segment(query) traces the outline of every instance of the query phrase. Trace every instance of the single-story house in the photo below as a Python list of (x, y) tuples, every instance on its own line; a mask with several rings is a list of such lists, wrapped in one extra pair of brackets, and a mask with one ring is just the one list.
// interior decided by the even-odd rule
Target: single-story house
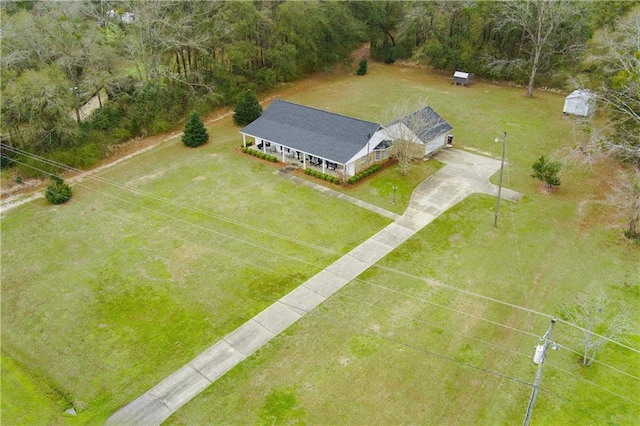
[(564, 114), (580, 116), (586, 117), (595, 111), (596, 107), (596, 95), (588, 90), (575, 90), (565, 98), (565, 101), (563, 110)]
[(473, 79), (473, 74), (466, 72), (459, 71), (455, 71), (454, 74), (454, 84), (457, 85), (461, 85), (465, 86), (470, 85)]
[[(346, 177), (352, 176), (374, 163), (388, 160), (395, 138), (392, 132), (388, 132), (379, 124), (289, 102), (275, 99), (260, 117), (240, 130), (243, 137), (243, 146), (247, 145), (247, 136), (254, 138), (256, 147), (266, 153), (278, 156), (282, 162), (295, 161), (303, 167), (312, 166), (319, 168), (325, 174), (329, 169)], [(425, 129), (418, 135), (413, 135), (409, 138), (417, 143), (424, 144), (425, 155), (446, 143), (446, 133), (453, 128), (433, 110), (428, 107), (414, 113), (424, 115), (433, 128)], [(405, 125), (401, 119), (388, 127)]]

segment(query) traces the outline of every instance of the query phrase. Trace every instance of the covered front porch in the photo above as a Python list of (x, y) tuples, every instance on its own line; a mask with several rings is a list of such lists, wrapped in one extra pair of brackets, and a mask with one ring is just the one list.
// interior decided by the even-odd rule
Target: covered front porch
[[(310, 168), (317, 170), (325, 174), (329, 174), (338, 177), (344, 174), (345, 169), (345, 165), (309, 153), (291, 148), (280, 144), (257, 138), (254, 138), (254, 143), (249, 146), (249, 149), (253, 149), (271, 155), (276, 156), (278, 160), (284, 163), (300, 167), (304, 170)], [(247, 138), (243, 133), (243, 146), (247, 148)]]

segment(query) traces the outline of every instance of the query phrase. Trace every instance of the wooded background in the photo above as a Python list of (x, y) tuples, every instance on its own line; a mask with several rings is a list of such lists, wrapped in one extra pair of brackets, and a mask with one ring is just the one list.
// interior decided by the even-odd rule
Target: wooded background
[[(2, 77), (1, 86), (2, 142), (79, 168), (93, 166), (115, 143), (179, 128), (192, 109), (204, 114), (220, 106), (233, 105), (241, 92), (248, 89), (260, 93), (280, 83), (293, 81), (337, 64), (355, 67), (352, 51), (369, 42), (371, 59), (391, 63), (401, 60), (449, 71), (464, 70), (483, 78), (529, 85), (529, 95), (539, 85), (567, 90), (589, 87), (610, 101), (613, 122), (619, 123), (609, 134), (624, 146), (638, 134), (638, 45), (638, 2), (577, 2), (538, 0), (527, 2), (444, 1), (326, 1), (108, 1), (79, 2), (29, 1), (6, 1), (1, 3)], [(104, 87), (110, 101), (99, 100), (102, 107), (82, 122), (78, 109)], [(631, 45), (622, 52), (616, 50), (624, 36), (625, 21), (630, 32), (626, 36)], [(11, 154), (3, 149), (3, 166), (10, 165)], [(21, 171), (26, 177), (38, 173), (24, 166)], [(619, 94), (631, 97), (631, 102), (616, 100)], [(638, 149), (637, 136), (630, 143)]]

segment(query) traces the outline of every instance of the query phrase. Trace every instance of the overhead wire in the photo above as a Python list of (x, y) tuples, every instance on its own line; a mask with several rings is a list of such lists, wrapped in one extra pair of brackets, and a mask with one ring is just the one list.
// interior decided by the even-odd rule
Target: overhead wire
[[(431, 286), (441, 287), (500, 304), (550, 318), (553, 316), (541, 312), (459, 288), (435, 281), (427, 278), (421, 277), (391, 268), (375, 264), (373, 267), (418, 280), (422, 281)], [(248, 244), (260, 249), (273, 251), (272, 249), (257, 245), (251, 242), (216, 231), (212, 230), (165, 213), (115, 196), (84, 185), (79, 185), (86, 188), (120, 200), (126, 203), (140, 207), (153, 212), (211, 232), (217, 233), (218, 235), (233, 239), (241, 243)], [(246, 225), (240, 221), (232, 220), (225, 220), (224, 216), (211, 214), (210, 212), (192, 208), (152, 194), (148, 194), (142, 191), (104, 179), (99, 179), (102, 183), (112, 184), (118, 187), (135, 193), (139, 195), (148, 196), (162, 202), (168, 202), (178, 207), (188, 209), (204, 215), (243, 226)], [(60, 164), (20, 150), (14, 152), (31, 155), (32, 159), (41, 159), (51, 165), (65, 166)], [(286, 256), (293, 260), (321, 269), (322, 267), (303, 260), (296, 257), (280, 253), (281, 255)], [(279, 237), (282, 235), (270, 231), (265, 233), (261, 228), (248, 225), (247, 228), (273, 236)], [(286, 236), (282, 236), (285, 240), (305, 245), (309, 245), (307, 243), (298, 239)], [(598, 336), (636, 352), (640, 352), (637, 350), (614, 340), (602, 336)], [(53, 174), (17, 160), (12, 160), (18, 163), (36, 169), (48, 174)], [(325, 248), (325, 252), (337, 254), (342, 254), (329, 249)], [(577, 325), (563, 321), (567, 324), (576, 328), (583, 329)], [(388, 287), (377, 285), (383, 287), (390, 291), (399, 291), (390, 289)], [(76, 169), (68, 168), (71, 171), (77, 171)], [(527, 333), (533, 336), (537, 336), (535, 334)]]
[[(217, 232), (205, 227), (192, 223), (180, 218), (166, 214), (139, 204), (122, 199), (111, 194), (106, 193), (84, 185), (79, 184), (79, 186), (89, 189), (120, 200), (127, 203), (141, 207), (169, 218), (183, 222), (183, 223), (198, 227), (209, 232)], [(456, 287), (452, 287), (432, 280), (425, 279), (411, 275), (412, 278), (426, 280), (429, 284), (437, 286), (442, 286), (446, 288), (451, 288), (458, 291), (466, 291)], [(303, 262), (309, 265), (321, 269), (321, 266), (310, 263), (289, 255), (279, 254), (286, 256), (293, 260)], [(456, 310), (452, 308), (441, 305), (439, 306), (450, 310), (454, 310), (465, 315), (471, 315), (463, 311)], [(219, 234), (231, 238), (246, 244), (253, 244), (246, 241), (229, 236), (225, 234)], [(634, 378), (634, 376), (610, 366), (608, 367)], [(376, 284), (379, 288), (384, 288), (390, 291), (394, 291), (400, 294), (401, 292)], [(20, 163), (28, 167), (36, 167), (17, 161)], [(390, 271), (396, 273), (401, 272), (391, 268)], [(405, 293), (406, 296), (410, 297), (414, 297), (416, 296), (409, 295)], [(497, 325), (505, 326), (504, 325), (493, 322)], [(50, 173), (45, 171), (40, 169), (41, 172)], [(476, 316), (477, 320), (482, 318)], [(522, 332), (522, 330), (512, 329)], [(491, 320), (482, 319), (490, 322)], [(260, 246), (258, 247), (264, 249), (264, 247)], [(536, 336), (530, 333), (528, 333), (531, 335)]]
[[(328, 322), (340, 327), (348, 327), (357, 333), (366, 335), (375, 339), (387, 341), (389, 343), (444, 360), (444, 361), (458, 364), (464, 367), (473, 369), (483, 373), (495, 376), (501, 379), (509, 380), (518, 384), (533, 387), (534, 384), (518, 378), (501, 372), (485, 368), (471, 363), (458, 360), (453, 357), (420, 347), (414, 344), (409, 343), (370, 331), (362, 331), (353, 326), (348, 325), (323, 311), (313, 311), (314, 316)], [(578, 403), (560, 395), (544, 387), (539, 387), (539, 391), (561, 399), (575, 406), (585, 413), (589, 413), (593, 417), (604, 419), (601, 415), (594, 412), (583, 407)], [(294, 309), (301, 309), (295, 305)]]
[[(417, 297), (402, 292), (362, 280), (357, 278), (356, 280), (361, 282), (379, 287), (402, 295), (406, 297), (410, 297), (415, 299)], [(434, 304), (434, 303), (418, 297), (418, 300), (429, 303), (442, 308), (452, 310), (465, 315), (469, 315), (468, 313), (448, 307), (442, 305)], [(237, 260), (244, 261), (243, 259), (228, 255), (228, 254), (211, 248), (206, 246), (199, 246), (228, 256)], [(463, 335), (463, 337), (472, 339), (494, 347), (501, 347), (495, 344), (478, 339)], [(174, 216), (164, 215), (170, 218), (176, 220), (180, 220), (183, 222), (192, 226), (198, 226), (190, 222), (181, 220), (181, 219)], [(79, 185), (81, 186), (94, 191), (101, 193), (101, 191), (98, 191), (93, 188), (83, 185)], [(256, 267), (262, 267), (254, 263), (245, 261), (244, 262)], [(520, 330), (510, 327), (511, 329), (528, 334), (533, 335), (522, 330)], [(490, 322), (495, 325), (504, 326), (505, 325), (491, 321)], [(110, 194), (104, 194), (113, 197), (122, 201), (124, 201), (118, 197), (115, 197)], [(474, 318), (482, 320), (487, 320), (481, 317), (473, 316)], [(278, 272), (268, 268), (263, 268), (272, 272), (279, 273)], [(515, 351), (509, 350), (523, 356), (527, 356)], [(148, 209), (156, 213), (158, 213), (154, 209)], [(181, 239), (179, 237), (171, 236), (169, 237)], [(603, 390), (611, 392), (603, 387)], [(267, 300), (273, 302), (272, 298)], [(629, 375), (632, 377), (637, 379), (639, 378)], [(626, 374), (625, 372), (620, 371), (621, 373)], [(424, 322), (420, 320), (417, 321), (424, 323)], [(598, 386), (597, 384), (593, 384), (594, 386)], [(24, 164), (28, 167), (30, 165)], [(295, 258), (296, 261), (300, 259)], [(611, 394), (618, 396), (614, 393)], [(134, 202), (129, 204), (135, 204)], [(414, 317), (413, 320), (417, 320)], [(502, 349), (510, 350), (506, 348)], [(192, 243), (194, 242), (188, 240)], [(184, 239), (181, 240), (185, 241)]]
[[(520, 280), (520, 284), (523, 294), (523, 299), (525, 308), (529, 308), (528, 296), (524, 278), (523, 263), (520, 248), (519, 235), (516, 226), (516, 216), (514, 212), (514, 204), (509, 202), (509, 210), (511, 218), (511, 233), (514, 243), (516, 258), (516, 263)], [(511, 189), (510, 168), (507, 161), (506, 166), (507, 187)], [(534, 327), (533, 324), (532, 314), (527, 311), (528, 322), (532, 332)], [(508, 152), (508, 147), (505, 139), (504, 143), (505, 157), (508, 158), (507, 154)], [(506, 138), (506, 131), (503, 137)]]
[(586, 383), (599, 389), (610, 394), (625, 400), (635, 405), (640, 406), (640, 402), (632, 400), (626, 396), (620, 394), (616, 392), (602, 386), (596, 383), (581, 376), (571, 372), (558, 366), (553, 362), (549, 362), (549, 360), (545, 360), (545, 365), (562, 372), (574, 378)]

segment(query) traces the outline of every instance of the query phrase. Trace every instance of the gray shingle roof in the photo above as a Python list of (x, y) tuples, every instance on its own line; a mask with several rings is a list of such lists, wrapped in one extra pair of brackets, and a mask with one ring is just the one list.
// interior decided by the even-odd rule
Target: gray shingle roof
[[(425, 144), (437, 136), (441, 135), (453, 129), (452, 126), (447, 122), (430, 107), (425, 107), (406, 116), (402, 119), (389, 124), (391, 125), (400, 121), (402, 122), (412, 131), (418, 130), (417, 137)], [(419, 129), (412, 129), (417, 123), (419, 123)], [(414, 118), (417, 115), (419, 119)]]
[(240, 130), (241, 133), (260, 138), (339, 163), (344, 164), (362, 149), (368, 142), (373, 134), (380, 128), (379, 124), (356, 119), (325, 111), (280, 100), (275, 100), (259, 118)]

